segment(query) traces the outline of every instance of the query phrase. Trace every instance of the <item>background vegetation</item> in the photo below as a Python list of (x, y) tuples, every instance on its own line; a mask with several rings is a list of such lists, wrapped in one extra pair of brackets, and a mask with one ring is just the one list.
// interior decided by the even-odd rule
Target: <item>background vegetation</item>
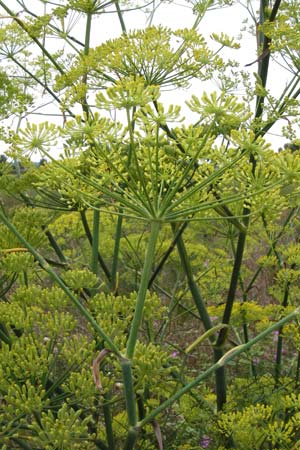
[[(53, 2), (16, 0), (13, 11), (10, 2), (0, 1), (2, 20), (0, 46), (3, 66), (0, 76), (1, 137), (5, 151), (0, 160), (1, 207), (0, 212), (0, 449), (113, 450), (150, 449), (300, 449), (300, 344), (299, 311), (300, 246), (299, 241), (299, 144), (297, 134), (299, 115), (299, 22), (300, 6), (296, 0), (186, 1), (195, 16), (190, 28), (175, 30), (152, 24), (162, 2), (75, 0)], [(257, 43), (257, 60), (252, 63), (254, 75), (226, 56), (226, 49), (237, 49), (240, 43), (224, 33), (202, 36), (200, 23), (214, 9), (218, 13), (242, 3), (250, 15), (243, 28)], [(122, 32), (119, 37), (90, 45), (93, 32), (111, 13)], [(167, 88), (177, 93), (183, 87), (191, 120), (184, 120), (180, 106), (161, 101)], [(266, 134), (280, 121), (288, 144), (278, 152), (271, 148)], [(149, 21), (146, 27), (129, 31), (126, 22), (130, 10), (143, 9)], [(286, 81), (280, 92), (268, 85), (268, 77), (279, 65), (286, 70)], [(34, 121), (32, 113), (46, 111), (48, 103), (57, 107), (58, 120), (51, 122)], [(217, 87), (197, 96), (188, 90), (194, 80), (204, 83), (213, 79)], [(75, 36), (71, 27), (79, 20), (84, 25)], [(45, 14), (36, 13), (42, 4)]]

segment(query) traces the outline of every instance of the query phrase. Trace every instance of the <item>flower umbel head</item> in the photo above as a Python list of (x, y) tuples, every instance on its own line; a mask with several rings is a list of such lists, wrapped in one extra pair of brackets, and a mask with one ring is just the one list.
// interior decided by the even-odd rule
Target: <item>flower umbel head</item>
[(21, 153), (22, 155), (35, 153), (40, 152), (42, 155), (50, 149), (50, 147), (56, 144), (56, 140), (58, 136), (58, 130), (56, 126), (47, 122), (36, 124), (27, 122), (26, 128), (19, 130), (18, 134), (14, 135), (12, 139), (12, 145), (13, 149)]

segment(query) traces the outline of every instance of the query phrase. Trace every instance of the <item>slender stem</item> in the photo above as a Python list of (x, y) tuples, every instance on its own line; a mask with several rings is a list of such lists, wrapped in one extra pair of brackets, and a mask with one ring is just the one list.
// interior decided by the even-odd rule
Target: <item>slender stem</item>
[(299, 385), (300, 373), (300, 351), (298, 351), (297, 365), (296, 370), (296, 375), (295, 379), (296, 383), (295, 382), (295, 386), (297, 389)]
[(123, 222), (122, 211), (120, 211), (120, 215), (118, 215), (116, 229), (114, 241), (114, 249), (112, 266), (111, 271), (111, 288), (113, 292), (117, 293), (118, 288), (117, 283), (117, 276), (119, 257), (120, 242), (122, 233), (122, 226)]
[[(29, 77), (35, 81), (41, 86), (42, 86), (45, 91), (49, 93), (58, 104), (61, 104), (61, 101), (54, 91), (49, 88), (49, 86), (42, 81), (26, 68), (19, 60), (15, 58), (11, 55), (10, 58), (13, 62), (21, 68)], [(71, 116), (74, 117), (75, 115), (71, 110), (67, 109), (66, 108), (66, 112)]]
[[(81, 211), (80, 213), (81, 219), (84, 229), (85, 232), (89, 242), (92, 246), (93, 242), (93, 239), (88, 222), (87, 220), (85, 211)], [(111, 282), (111, 276), (110, 272), (105, 263), (100, 253), (98, 251), (98, 260), (101, 267), (108, 281)]]
[[(91, 269), (93, 273), (98, 274), (98, 266), (99, 242), (100, 220), (100, 211), (95, 209), (93, 213), (93, 227), (92, 246), (91, 265)], [(92, 13), (88, 11), (87, 15), (85, 36), (84, 55), (89, 55), (90, 45), (91, 30), (92, 20)], [(89, 106), (87, 100), (87, 96), (85, 93), (82, 105), (83, 112), (86, 114), (86, 118), (88, 118), (90, 114)], [(83, 77), (83, 82), (86, 86), (88, 79), (88, 75), (86, 72)], [(95, 290), (93, 288), (92, 292), (95, 294)]]
[[(276, 352), (275, 363), (275, 372), (274, 376), (275, 380), (275, 386), (278, 386), (279, 380), (281, 374), (282, 360), (283, 342), (283, 338), (282, 334), (283, 328), (280, 328), (278, 335)], [(284, 267), (282, 259), (280, 254), (276, 248), (276, 244), (278, 239), (271, 241), (271, 251), (275, 254), (280, 270)], [(288, 306), (289, 295), (290, 285), (290, 281), (288, 281), (284, 287), (284, 293), (282, 303), (282, 307), (285, 308)], [(270, 234), (268, 231), (268, 226), (266, 218), (263, 213), (262, 218), (264, 228), (269, 239), (271, 238)], [(282, 228), (281, 233), (285, 227), (289, 218), (291, 217), (291, 211), (288, 217)], [(295, 269), (295, 265), (294, 262), (291, 266), (291, 269)]]
[(170, 255), (173, 251), (175, 247), (180, 236), (182, 235), (188, 224), (188, 222), (184, 222), (183, 224), (176, 233), (174, 238), (169, 246), (169, 247), (165, 253), (157, 266), (153, 272), (148, 284), (148, 289), (151, 289), (150, 288), (155, 280), (155, 279), (161, 271), (165, 263)]
[(122, 31), (125, 35), (127, 33), (126, 28), (125, 22), (124, 21), (122, 12), (120, 8), (119, 1), (117, 0), (114, 1), (116, 7), (117, 13), (122, 30)]
[(141, 277), (139, 289), (137, 297), (134, 315), (131, 326), (128, 340), (127, 344), (127, 348), (126, 355), (128, 359), (132, 359), (134, 354), (137, 338), (138, 333), (142, 318), (145, 300), (147, 292), (153, 261), (154, 259), (156, 243), (158, 238), (160, 227), (160, 223), (152, 220), (149, 239), (142, 272)]
[[(183, 269), (186, 275), (189, 287), (191, 293), (196, 306), (206, 331), (212, 328), (212, 324), (204, 302), (199, 288), (194, 278), (190, 262), (183, 239), (182, 240), (182, 235), (179, 235), (177, 242), (177, 247)], [(175, 234), (176, 231), (176, 227), (172, 223), (172, 229)]]
[[(86, 28), (85, 36), (84, 55), (88, 55), (89, 54), (90, 46), (91, 28), (92, 20), (92, 13), (88, 11), (87, 15)], [(82, 108), (85, 113), (87, 118), (88, 118), (90, 111), (87, 101), (87, 97), (85, 93), (83, 100), (82, 107)], [(83, 77), (83, 84), (87, 85), (87, 81), (88, 75), (86, 72)]]
[(16, 228), (3, 213), (4, 212), (0, 211), (0, 219), (7, 227), (17, 238), (29, 251), (39, 263), (43, 269), (46, 271), (56, 284), (60, 286), (65, 293), (71, 300), (76, 307), (80, 312), (92, 326), (97, 333), (108, 345), (116, 354), (120, 356), (120, 352), (116, 346), (113, 342), (105, 333), (89, 312), (81, 303), (79, 300), (56, 273), (47, 262), (34, 248), (19, 232)]
[[(287, 226), (296, 212), (298, 211), (298, 207), (296, 208), (292, 208), (287, 217), (280, 231), (275, 238), (271, 243), (270, 247), (266, 255), (270, 256), (274, 250), (276, 244), (284, 232)], [(263, 269), (263, 266), (259, 266), (249, 283), (245, 291), (247, 293), (251, 290), (256, 280), (260, 273)], [(269, 240), (272, 237), (268, 235)]]
[[(116, 226), (115, 239), (113, 258), (111, 273), (111, 288), (113, 292), (117, 293), (117, 274), (119, 258), (120, 242), (122, 233), (123, 217), (122, 213), (124, 209), (120, 208)], [(134, 124), (130, 118), (129, 110), (127, 108), (126, 113), (127, 119), (130, 136), (130, 143), (128, 155), (127, 160), (127, 165), (129, 169), (131, 162), (132, 153), (134, 146), (134, 134), (133, 136), (134, 128)], [(119, 17), (123, 18), (121, 11), (118, 11)], [(117, 11), (119, 7), (118, 2), (116, 2)]]
[(137, 394), (137, 402), (138, 412), (139, 420), (140, 420), (144, 419), (145, 415), (145, 409), (144, 400), (141, 394)]
[(55, 58), (51, 55), (43, 45), (30, 31), (22, 20), (17, 17), (11, 9), (6, 6), (4, 2), (0, 0), (0, 4), (3, 8), (13, 19), (29, 36), (37, 45), (42, 51), (45, 56), (49, 59), (54, 66), (60, 73), (60, 74), (64, 74), (64, 70), (62, 68), (57, 62)]
[[(68, 39), (72, 41), (82, 47), (84, 47), (84, 44), (74, 37), (74, 36), (69, 35), (64, 37), (64, 39), (71, 45), (68, 41)], [(39, 18), (39, 16), (32, 11), (28, 9), (24, 3), (23, 1), (21, 5), (22, 7), (24, 12), (28, 13), (29, 14), (35, 18)], [(50, 28), (58, 33), (60, 37), (65, 35), (64, 31), (53, 25), (53, 24), (50, 23), (48, 24), (49, 28)], [(72, 45), (72, 47), (75, 51), (77, 49)]]
[[(45, 232), (50, 244), (57, 255), (60, 261), (64, 263), (68, 263), (60, 247), (56, 241), (50, 230), (46, 230), (46, 226), (42, 226), (42, 228)], [(26, 194), (22, 193), (21, 192), (20, 196), (24, 201), (26, 204), (33, 208), (35, 207), (35, 205), (33, 201)]]
[[(282, 330), (283, 332), (283, 327), (281, 327), (278, 331), (277, 347), (276, 351), (275, 370), (275, 386), (277, 386), (279, 382), (279, 379), (281, 374), (282, 360), (283, 341)], [(287, 282), (287, 283), (284, 290), (284, 297), (282, 303), (282, 307), (285, 308), (288, 306), (290, 282)]]
[(98, 256), (99, 250), (98, 252), (99, 244), (99, 238), (100, 218), (100, 214), (99, 210), (94, 210), (93, 215), (93, 228), (92, 249), (91, 269), (93, 273), (97, 274), (98, 270)]
[(46, 230), (45, 233), (51, 245), (58, 257), (61, 262), (66, 263), (67, 261), (60, 247), (57, 243), (51, 232), (48, 230)]

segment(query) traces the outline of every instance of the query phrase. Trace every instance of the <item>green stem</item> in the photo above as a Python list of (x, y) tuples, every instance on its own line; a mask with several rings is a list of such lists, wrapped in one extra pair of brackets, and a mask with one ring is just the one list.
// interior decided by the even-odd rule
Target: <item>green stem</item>
[(92, 22), (92, 13), (88, 11), (87, 15), (86, 30), (85, 35), (84, 54), (87, 55), (88, 55), (90, 47), (91, 26)]
[[(215, 373), (215, 388), (216, 392), (217, 410), (220, 411), (224, 408), (223, 407), (227, 400), (227, 384), (225, 368), (223, 366), (219, 368), (218, 368)], [(224, 353), (222, 349), (221, 348), (218, 348), (214, 349), (214, 360), (217, 361), (223, 357)]]
[(107, 336), (99, 325), (94, 319), (87, 309), (83, 306), (79, 300), (65, 284), (63, 281), (56, 273), (47, 262), (32, 246), (19, 232), (13, 224), (9, 220), (1, 210), (0, 213), (0, 219), (7, 227), (17, 238), (29, 251), (39, 263), (42, 268), (46, 271), (53, 280), (65, 293), (71, 300), (76, 307), (91, 325), (100, 337), (107, 343), (111, 350), (120, 356), (120, 353), (118, 349), (111, 339)]
[[(229, 324), (232, 310), (234, 302), (236, 291), (238, 284), (245, 246), (246, 238), (246, 233), (240, 233), (239, 235), (235, 257), (233, 269), (226, 303), (223, 315), (222, 322), (224, 324)], [(221, 347), (224, 345), (227, 335), (228, 328), (225, 328), (220, 331), (218, 339), (216, 343), (216, 347)], [(248, 219), (245, 224), (248, 223)]]
[(122, 227), (123, 221), (122, 212), (120, 209), (120, 215), (118, 215), (116, 229), (114, 241), (114, 249), (112, 266), (111, 271), (111, 288), (113, 292), (117, 293), (118, 288), (117, 283), (117, 276), (119, 257), (120, 242), (122, 233)]
[(132, 368), (132, 361), (123, 358), (121, 361), (122, 372), (124, 385), (124, 389), (126, 405), (126, 409), (128, 418), (128, 423), (130, 427), (135, 427), (137, 422), (136, 407), (136, 400), (133, 383)]
[(125, 22), (124, 21), (122, 12), (119, 5), (119, 1), (117, 0), (114, 1), (116, 7), (117, 13), (122, 30), (122, 31), (125, 35), (127, 33), (126, 28)]
[[(93, 239), (88, 222), (86, 216), (85, 211), (81, 211), (80, 213), (81, 219), (83, 226), (85, 232), (87, 237), (90, 244), (93, 245)], [(100, 253), (98, 251), (98, 260), (101, 267), (108, 281), (111, 282), (111, 275)]]
[[(84, 55), (88, 55), (89, 54), (90, 46), (91, 28), (92, 20), (92, 13), (88, 11), (87, 16), (86, 27), (85, 36)], [(87, 118), (89, 117), (90, 110), (87, 101), (87, 97), (85, 93), (83, 100), (82, 107), (82, 108), (85, 113)], [(83, 84), (87, 85), (87, 81), (88, 75), (86, 72), (83, 77)]]
[(144, 419), (145, 415), (145, 407), (143, 398), (141, 394), (137, 394), (137, 402), (138, 412), (139, 420), (140, 420)]
[(255, 344), (263, 339), (270, 334), (298, 316), (300, 312), (298, 308), (297, 309), (259, 334), (248, 342), (238, 346), (230, 350), (219, 360), (208, 369), (178, 391), (149, 414), (144, 419), (138, 423), (138, 427), (140, 428), (149, 423), (160, 413), (177, 401), (181, 396), (188, 392), (194, 387), (207, 378), (214, 372), (227, 364), (239, 355), (247, 351)]
[(136, 427), (137, 423), (136, 398), (134, 390), (132, 370), (132, 361), (124, 358), (121, 361), (122, 372), (123, 378), (125, 399), (126, 403), (126, 408), (129, 428), (124, 450), (131, 450), (134, 448), (137, 437), (137, 431)]
[[(84, 44), (73, 36), (69, 35), (64, 37), (65, 32), (52, 24), (50, 23), (47, 25), (53, 30), (58, 33), (60, 37), (63, 36), (66, 41), (70, 45), (71, 45), (74, 50), (78, 52), (75, 47), (68, 41), (68, 39), (73, 42), (77, 44), (81, 47), (84, 47)], [(24, 3), (22, 2), (23, 11), (29, 14), (33, 17), (37, 19), (40, 17), (32, 11), (28, 9)]]
[(152, 220), (149, 239), (146, 253), (142, 272), (141, 277), (139, 289), (137, 297), (134, 315), (131, 326), (128, 340), (127, 344), (127, 348), (126, 355), (128, 359), (132, 359), (134, 354), (137, 338), (138, 333), (142, 318), (144, 306), (153, 262), (154, 259), (156, 243), (158, 238), (160, 227), (160, 223)]
[(94, 210), (93, 215), (93, 227), (92, 248), (92, 252), (91, 269), (93, 273), (97, 274), (98, 270), (98, 256), (99, 250), (98, 252), (99, 244), (99, 238), (100, 218), (100, 213), (98, 210)]
[[(282, 362), (283, 340), (282, 333), (283, 329), (280, 327), (277, 342), (276, 354), (275, 363), (275, 372), (274, 376), (275, 380), (275, 386), (278, 386), (279, 380), (281, 373)], [(281, 256), (276, 247), (277, 239), (272, 241), (271, 239), (271, 235), (268, 231), (268, 226), (266, 218), (263, 213), (262, 218), (264, 228), (268, 237), (271, 241), (271, 246), (270, 250), (273, 252), (276, 257), (278, 265), (281, 270), (284, 266)], [(282, 308), (286, 308), (288, 305), (289, 296), (290, 284), (289, 280), (284, 287), (284, 292), (282, 304)], [(286, 225), (293, 211), (291, 211), (287, 219), (282, 228), (281, 233)], [(291, 264), (291, 269), (295, 269), (295, 264)]]
[[(48, 239), (50, 244), (61, 262), (63, 263), (67, 263), (67, 261), (60, 247), (57, 243), (54, 237), (50, 231), (46, 229), (46, 226), (42, 226), (43, 231), (45, 231), (45, 235), (46, 235)], [(26, 204), (35, 209), (35, 205), (29, 196), (21, 192), (20, 196), (24, 201)]]
[(131, 428), (128, 433), (124, 448), (124, 450), (132, 450), (134, 449), (138, 434), (138, 431), (135, 429)]
[[(245, 245), (246, 239), (246, 232), (240, 232), (239, 235), (235, 257), (227, 299), (222, 319), (222, 323), (228, 325), (230, 320), (238, 283)], [(225, 368), (223, 367), (216, 371), (216, 383), (217, 405), (218, 410), (221, 410), (226, 402), (226, 379)], [(220, 330), (215, 347), (214, 354), (215, 360), (221, 359), (223, 352), (222, 348), (226, 340), (228, 331), (228, 327), (227, 327)], [(250, 219), (245, 219), (244, 224), (246, 228)]]
[(16, 16), (13, 11), (6, 6), (4, 2), (0, 0), (0, 4), (3, 8), (12, 18), (29, 36), (36, 44), (42, 51), (45, 56), (49, 59), (54, 66), (60, 73), (60, 74), (64, 74), (64, 71), (54, 58), (47, 50), (39, 40), (32, 34), (23, 21)]
[(107, 441), (108, 446), (109, 450), (115, 450), (114, 436), (113, 432), (112, 423), (111, 409), (109, 403), (110, 399), (108, 395), (104, 393), (104, 401), (103, 410), (105, 425)]
[(174, 238), (169, 246), (169, 247), (153, 272), (148, 284), (148, 289), (151, 289), (150, 288), (155, 280), (155, 279), (161, 271), (165, 263), (170, 255), (173, 251), (175, 247), (180, 236), (182, 235), (188, 224), (188, 222), (184, 222), (183, 224), (176, 233)]
[[(279, 380), (281, 373), (282, 361), (283, 339), (282, 335), (283, 327), (281, 327), (278, 331), (277, 347), (276, 351), (275, 370), (275, 386), (278, 386)], [(288, 306), (290, 282), (287, 282), (287, 284), (285, 287), (284, 293), (284, 297), (282, 303), (282, 307), (285, 308)]]
[[(37, 77), (31, 72), (17, 59), (10, 55), (10, 59), (24, 71), (30, 78), (34, 80), (41, 86), (42, 86), (45, 91), (49, 93), (58, 104), (61, 104), (61, 101), (57, 95), (49, 88), (47, 84), (46, 84)], [(75, 116), (70, 109), (66, 109), (66, 111), (71, 117)]]
[[(287, 217), (280, 231), (277, 235), (272, 241), (269, 249), (266, 256), (270, 256), (274, 250), (277, 243), (280, 238), (283, 234), (287, 226), (293, 217), (297, 212), (299, 208), (298, 207), (296, 208), (292, 208)], [(245, 293), (248, 293), (252, 288), (257, 278), (263, 269), (263, 266), (260, 266), (256, 271), (245, 290)], [(269, 241), (270, 239), (271, 241), (271, 236), (267, 233)]]
[[(206, 331), (212, 328), (212, 324), (204, 302), (199, 288), (194, 278), (190, 262), (183, 239), (182, 240), (182, 235), (179, 235), (177, 241), (177, 247), (183, 269), (186, 275), (190, 291)], [(176, 231), (176, 226), (172, 223), (172, 228), (174, 235)]]
[(298, 351), (297, 364), (296, 370), (295, 383), (295, 388), (297, 389), (299, 385), (300, 371), (300, 351)]
[[(271, 38), (267, 37), (262, 33), (260, 33), (260, 39), (258, 43), (262, 48), (260, 50), (262, 54), (266, 54), (259, 63), (258, 74), (261, 80), (263, 88), (265, 88), (267, 83), (268, 74), (269, 70), (270, 54), (269, 48), (271, 43)], [(257, 96), (256, 111), (255, 117), (259, 118), (263, 115), (264, 102), (265, 96)], [(274, 4), (269, 18), (269, 22), (273, 22), (275, 19), (279, 9), (282, 0), (276, 0)], [(260, 16), (261, 26), (265, 21), (265, 15), (264, 13), (269, 4), (268, 0), (261, 0), (260, 9)]]
[(57, 243), (51, 232), (48, 230), (46, 230), (45, 233), (49, 241), (49, 242), (54, 250), (60, 261), (64, 263), (67, 263), (67, 261), (61, 249)]

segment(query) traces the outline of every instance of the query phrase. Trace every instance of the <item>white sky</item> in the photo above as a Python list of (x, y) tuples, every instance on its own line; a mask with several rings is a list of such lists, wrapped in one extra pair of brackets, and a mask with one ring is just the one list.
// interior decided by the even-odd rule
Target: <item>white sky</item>
[[(213, 32), (223, 32), (233, 37), (239, 36), (243, 21), (248, 14), (245, 8), (239, 4), (235, 6), (208, 12), (197, 30), (210, 42), (209, 36)], [(154, 16), (153, 25), (160, 24), (174, 29), (191, 27), (195, 19), (191, 6), (187, 7), (187, 2), (181, 1), (181, 6), (175, 1), (173, 2), (166, 2), (159, 6)], [(176, 90), (165, 92), (161, 100), (167, 103), (181, 104), (184, 116), (193, 123), (196, 119), (185, 105), (184, 101), (189, 99), (193, 93), (200, 97), (204, 89), (210, 92), (218, 89), (214, 83), (207, 83), (194, 82), (188, 90)], [(115, 14), (104, 14), (93, 20), (91, 46), (96, 46), (108, 39), (118, 37), (121, 32), (121, 27)], [(256, 63), (246, 69), (245, 65), (256, 59), (256, 38), (244, 32), (240, 43), (242, 47), (238, 50), (220, 53), (223, 58), (229, 57), (238, 60), (242, 69), (252, 74), (256, 69)], [(147, 16), (142, 12), (131, 12), (125, 14), (124, 18), (128, 30), (136, 28), (145, 28)], [(280, 137), (280, 126), (276, 126), (267, 137), (276, 150), (287, 140)], [(284, 85), (287, 73), (280, 71), (276, 66), (276, 74), (272, 81), (272, 87), (279, 91)], [(39, 0), (24, 0), (25, 5), (37, 14), (43, 13), (43, 6)], [(72, 34), (83, 41), (85, 28), (83, 20), (72, 29)], [(46, 120), (56, 121), (56, 117), (49, 117), (34, 115), (29, 119), (37, 122)], [(20, 7), (15, 0), (6, 1), (14, 11), (19, 11)], [(52, 108), (48, 106), (40, 111), (55, 112), (54, 104)], [(55, 48), (54, 40), (48, 40), (49, 49)], [(253, 10), (260, 3), (256, 0), (252, 0)]]

